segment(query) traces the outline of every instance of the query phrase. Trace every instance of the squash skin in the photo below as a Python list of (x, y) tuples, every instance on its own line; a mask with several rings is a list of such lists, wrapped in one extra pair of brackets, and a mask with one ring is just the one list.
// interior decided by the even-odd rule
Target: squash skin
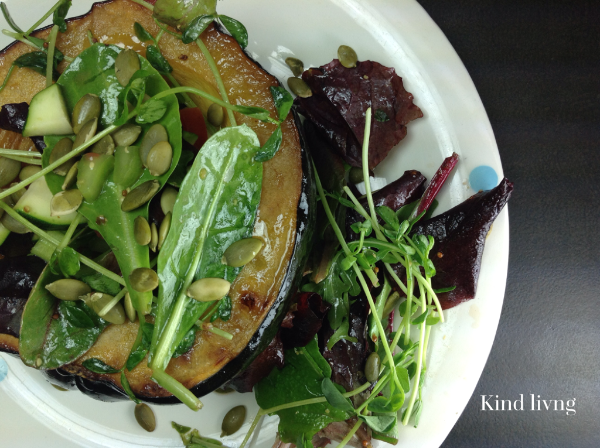
[[(302, 174), (299, 198), (295, 219), (294, 242), (290, 260), (275, 300), (273, 301), (269, 311), (250, 339), (250, 343), (220, 370), (190, 389), (198, 396), (205, 395), (233, 377), (252, 361), (272, 339), (286, 310), (289, 299), (295, 287), (308, 252), (307, 246), (312, 233), (315, 198), (310, 165), (306, 151), (301, 149)], [(118, 378), (93, 374), (75, 363), (55, 372), (47, 372), (55, 379), (51, 382), (74, 385), (85, 393), (101, 399), (113, 399), (117, 397), (126, 397), (120, 388)], [(140, 399), (162, 403), (175, 403), (178, 401), (170, 396), (160, 396), (166, 393), (155, 384), (146, 384), (143, 393), (136, 392)], [(269, 127), (262, 125), (258, 137), (264, 142)], [(245, 57), (251, 62), (257, 71), (264, 72), (260, 66), (245, 53)], [(109, 1), (93, 5), (101, 7), (114, 2)], [(68, 21), (86, 20), (86, 15)], [(237, 116), (238, 122), (244, 122), (245, 117)], [(43, 35), (49, 30), (45, 29), (36, 33)], [(203, 103), (199, 105), (203, 110), (209, 106)], [(143, 8), (138, 5), (131, 4), (132, 8)], [(299, 134), (301, 147), (305, 144)], [(296, 126), (296, 131), (299, 132), (300, 126)], [(113, 3), (118, 3), (123, 0), (118, 0)], [(206, 89), (210, 92), (210, 86)]]

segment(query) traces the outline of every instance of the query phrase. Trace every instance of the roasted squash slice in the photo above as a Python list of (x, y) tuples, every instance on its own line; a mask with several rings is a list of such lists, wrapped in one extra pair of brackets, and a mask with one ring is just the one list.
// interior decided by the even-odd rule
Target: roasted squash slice
[[(229, 321), (217, 323), (218, 327), (234, 335), (233, 341), (229, 341), (208, 332), (199, 332), (192, 351), (171, 361), (166, 371), (199, 396), (209, 393), (239, 373), (271, 340), (287, 307), (287, 300), (300, 272), (311, 231), (312, 199), (309, 167), (303, 154), (301, 139), (294, 118), (290, 115), (283, 125), (283, 142), (277, 156), (264, 164), (262, 195), (254, 233), (264, 238), (266, 244), (262, 252), (241, 271), (232, 288), (233, 315)], [(148, 10), (128, 0), (112, 0), (95, 4), (88, 14), (68, 21), (68, 31), (59, 37), (57, 45), (65, 54), (74, 57), (90, 45), (86, 35), (88, 29), (102, 43), (124, 46), (145, 55), (145, 46), (134, 37), (133, 26), (136, 21), (155, 36), (159, 31)], [(235, 104), (258, 106), (270, 110), (276, 117), (269, 87), (279, 84), (277, 79), (267, 73), (243, 51), (235, 40), (211, 25), (201, 36), (218, 66), (231, 102)], [(138, 323), (109, 326), (85, 355), (53, 375), (76, 383), (81, 390), (104, 397), (120, 391), (120, 375), (96, 374), (84, 368), (81, 363), (92, 356), (118, 368), (124, 365), (136, 336)], [(161, 50), (174, 69), (173, 76), (182, 84), (202, 89), (218, 96), (217, 86), (206, 61), (196, 44), (187, 45), (165, 33), (160, 42)], [(16, 69), (7, 87), (0, 95), (0, 104), (30, 101), (33, 95), (44, 87), (44, 77), (27, 69)], [(151, 380), (151, 371), (144, 362), (127, 374), (132, 391), (142, 399), (160, 402), (174, 402), (174, 398)], [(17, 42), (3, 51), (0, 57), (0, 78), (4, 76), (12, 61), (30, 49)], [(274, 131), (274, 126), (236, 114), (238, 124), (245, 123), (255, 131), (262, 145)], [(209, 104), (197, 97), (192, 97), (205, 114)], [(46, 36), (48, 29), (37, 32), (39, 37)]]

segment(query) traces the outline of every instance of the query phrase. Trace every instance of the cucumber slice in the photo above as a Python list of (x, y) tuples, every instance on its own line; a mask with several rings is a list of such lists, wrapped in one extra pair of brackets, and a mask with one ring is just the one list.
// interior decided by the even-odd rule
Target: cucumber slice
[(77, 211), (67, 215), (59, 216), (51, 216), (50, 204), (53, 196), (47, 185), (43, 176), (32, 183), (28, 189), (15, 205), (14, 209), (33, 223), (43, 228), (61, 228), (69, 225), (77, 215)]
[[(49, 262), (57, 246), (50, 242), (44, 239), (39, 239), (36, 243), (31, 250), (30, 254), (37, 256), (47, 262)], [(59, 241), (63, 239), (65, 232), (52, 230), (47, 233), (54, 237)]]
[(0, 223), (0, 246), (4, 243), (6, 239), (9, 235), (10, 234), (10, 230), (9, 230)]
[(37, 93), (33, 98), (30, 105), (27, 120), (23, 132), (23, 136), (28, 137), (35, 136), (62, 135), (73, 134), (73, 130), (70, 118), (62, 92), (59, 84), (53, 84), (53, 85)]

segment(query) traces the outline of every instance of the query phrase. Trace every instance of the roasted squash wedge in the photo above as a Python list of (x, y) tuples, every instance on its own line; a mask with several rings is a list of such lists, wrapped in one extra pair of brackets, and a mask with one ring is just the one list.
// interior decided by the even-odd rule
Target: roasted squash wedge
[[(261, 254), (244, 267), (232, 287), (232, 318), (226, 322), (218, 322), (218, 327), (234, 335), (231, 341), (206, 332), (199, 332), (193, 347), (188, 353), (171, 361), (166, 371), (198, 396), (207, 394), (233, 377), (252, 361), (272, 339), (287, 308), (287, 301), (301, 271), (312, 229), (313, 199), (310, 170), (294, 118), (291, 114), (283, 124), (283, 141), (279, 153), (264, 165), (262, 194), (254, 233), (264, 238), (266, 244)], [(88, 14), (68, 21), (68, 32), (59, 35), (57, 45), (66, 55), (74, 57), (90, 45), (86, 34), (88, 30), (102, 43), (128, 47), (145, 56), (145, 46), (134, 37), (133, 26), (136, 21), (155, 36), (159, 31), (148, 10), (130, 0), (110, 0), (102, 3), (96, 3)], [(234, 39), (211, 25), (201, 37), (217, 64), (232, 103), (263, 107), (276, 114), (269, 88), (278, 84), (277, 79), (267, 73), (243, 51)], [(125, 364), (137, 333), (137, 322), (107, 327), (95, 344), (83, 357), (50, 376), (75, 384), (84, 392), (105, 399), (112, 395), (123, 395), (119, 374), (94, 374), (82, 366), (84, 360), (94, 357), (118, 368)], [(165, 33), (160, 42), (161, 50), (174, 69), (173, 76), (182, 84), (201, 89), (218, 96), (217, 86), (206, 61), (196, 44), (187, 45)], [(27, 69), (16, 69), (6, 89), (0, 93), (0, 104), (30, 101), (33, 95), (44, 87), (44, 77)], [(151, 380), (151, 370), (142, 361), (127, 377), (132, 390), (140, 398), (161, 403), (175, 402), (175, 398)], [(262, 145), (274, 131), (274, 125), (236, 114), (238, 124), (245, 123), (255, 131)], [(0, 54), (0, 77), (4, 77), (12, 61), (30, 49), (16, 42)], [(205, 114), (210, 104), (198, 97), (192, 98)], [(44, 37), (50, 30), (38, 31), (38, 37)]]

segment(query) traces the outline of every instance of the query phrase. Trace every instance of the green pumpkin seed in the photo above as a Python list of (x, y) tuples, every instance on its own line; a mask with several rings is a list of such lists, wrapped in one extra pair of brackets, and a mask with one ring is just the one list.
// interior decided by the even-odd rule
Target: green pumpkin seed
[[(58, 160), (67, 154), (70, 153), (73, 148), (73, 141), (68, 138), (63, 138), (57, 142), (51, 152), (49, 159), (49, 164), (51, 164)], [(71, 159), (54, 169), (54, 173), (61, 176), (65, 176), (71, 167), (75, 163), (75, 159)]]
[(158, 231), (157, 227), (155, 223), (151, 223), (151, 240), (149, 245), (150, 249), (154, 252), (156, 252), (158, 243)]
[[(21, 188), (21, 189), (10, 195), (13, 202), (17, 203), (24, 194), (25, 194), (26, 190), (25, 188)], [(16, 184), (12, 184), (11, 187), (18, 184), (14, 183)]]
[(130, 123), (126, 123), (113, 132), (111, 135), (116, 146), (129, 146), (133, 145), (138, 138), (142, 130), (140, 126)]
[(129, 293), (128, 292), (125, 294), (124, 301), (124, 306), (125, 312), (128, 318), (132, 323), (136, 321), (137, 313), (132, 303), (132, 301)]
[[(96, 292), (87, 296), (83, 299), (88, 306), (97, 314), (103, 311), (108, 303), (114, 300), (114, 296), (107, 294)], [(113, 324), (120, 325), (125, 323), (126, 315), (122, 304), (118, 302), (100, 317), (106, 321)]]
[(122, 211), (132, 211), (147, 203), (156, 193), (160, 188), (160, 183), (155, 180), (147, 181), (141, 184), (129, 192), (121, 204)]
[(352, 167), (349, 172), (349, 179), (350, 183), (355, 184), (356, 184), (360, 183), (364, 181), (363, 171), (362, 168), (354, 167)]
[(51, 384), (53, 388), (54, 388), (59, 391), (64, 392), (64, 391), (68, 391), (68, 389), (66, 389), (57, 385), (53, 384)]
[(383, 318), (385, 318), (389, 316), (392, 311), (393, 310), (394, 310), (400, 301), (400, 296), (398, 292), (394, 292), (388, 299), (384, 307), (383, 312)]
[(139, 157), (139, 147), (135, 146), (131, 146), (127, 147), (117, 147), (115, 150), (115, 165), (113, 179), (120, 187), (126, 189), (132, 186), (139, 178), (142, 174), (144, 169)]
[(23, 224), (16, 220), (11, 216), (5, 213), (1, 217), (0, 222), (5, 228), (14, 233), (21, 234), (26, 234), (32, 231), (23, 225)]
[(213, 391), (219, 394), (228, 394), (236, 391), (234, 389), (230, 387), (225, 387), (227, 388), (218, 388)]
[(0, 157), (0, 188), (5, 186), (9, 184), (19, 176), (21, 169), (21, 162), (4, 157)]
[(246, 417), (246, 407), (242, 405), (235, 407), (228, 411), (223, 420), (222, 425), (222, 430), (221, 437), (227, 436), (231, 435), (235, 433), (240, 429), (243, 424)]
[(115, 148), (115, 144), (113, 138), (109, 135), (107, 135), (100, 140), (91, 147), (91, 152), (98, 154), (114, 155)]
[(72, 119), (72, 125), (74, 133), (77, 134), (85, 123), (94, 118), (99, 119), (101, 112), (101, 102), (99, 96), (89, 93), (83, 96), (76, 104), (73, 110)]
[(127, 86), (131, 78), (140, 68), (140, 61), (136, 51), (129, 49), (121, 51), (115, 60), (115, 75), (118, 81), (123, 87)]
[(172, 215), (169, 211), (165, 216), (160, 226), (158, 233), (158, 242), (157, 249), (160, 251), (165, 240), (168, 234), (171, 224), (172, 219)]
[(157, 273), (153, 269), (143, 267), (134, 269), (129, 276), (129, 281), (133, 289), (139, 292), (147, 292), (152, 291), (158, 287), (159, 281)]
[(149, 432), (153, 432), (156, 427), (156, 421), (155, 416), (152, 410), (149, 406), (144, 403), (138, 403), (135, 407), (134, 415), (139, 425), (145, 430)]
[(171, 166), (173, 157), (173, 153), (171, 145), (167, 141), (158, 143), (149, 151), (146, 162), (146, 165), (151, 175), (157, 177), (167, 172)]
[(72, 190), (62, 191), (53, 196), (50, 204), (51, 216), (61, 216), (69, 214), (77, 210), (80, 206), (83, 200), (83, 194), (77, 189), (70, 189)]
[(292, 92), (299, 97), (303, 98), (307, 98), (312, 96), (312, 91), (306, 82), (299, 78), (294, 77), (290, 77), (287, 81), (289, 87)]
[(289, 57), (285, 59), (285, 62), (290, 68), (295, 77), (300, 77), (304, 71), (304, 66), (303, 62), (299, 59), (293, 57)]
[(367, 381), (372, 383), (378, 380), (379, 376), (380, 368), (381, 361), (379, 356), (375, 351), (368, 356), (365, 366), (365, 374)]
[(160, 203), (162, 211), (165, 215), (168, 213), (173, 212), (174, 205), (177, 198), (178, 192), (174, 187), (167, 186), (163, 191), (161, 195)]
[(338, 49), (338, 58), (340, 62), (344, 67), (349, 68), (355, 68), (358, 60), (356, 52), (350, 47), (345, 45), (341, 45)]
[(150, 127), (142, 139), (140, 146), (139, 153), (140, 159), (143, 165), (147, 167), (146, 163), (148, 155), (150, 151), (157, 143), (164, 142), (168, 142), (168, 135), (166, 130), (164, 126), (160, 124), (155, 124)]
[(215, 103), (214, 103), (209, 106), (207, 113), (207, 118), (210, 124), (216, 127), (220, 127), (223, 123), (224, 119), (224, 112), (223, 107)]
[(85, 283), (79, 280), (73, 279), (61, 279), (45, 286), (46, 289), (55, 297), (61, 300), (70, 301), (75, 301), (86, 295), (91, 293), (91, 288)]
[(74, 148), (77, 148), (86, 143), (95, 136), (97, 130), (98, 122), (98, 118), (93, 118), (85, 123), (77, 134), (73, 145)]
[(241, 267), (253, 260), (263, 247), (263, 241), (257, 238), (245, 238), (235, 242), (228, 247), (224, 253), (222, 263), (232, 267)]
[(230, 282), (221, 278), (203, 278), (192, 283), (187, 290), (185, 295), (201, 302), (209, 302), (218, 300), (227, 295), (231, 286)]
[(134, 221), (134, 236), (136, 241), (139, 245), (144, 246), (149, 244), (151, 240), (151, 231), (150, 226), (147, 220), (142, 216), (138, 216)]
[[(32, 165), (28, 165), (24, 167), (20, 170), (19, 176), (19, 180), (22, 181), (32, 176), (43, 169), (39, 166)], [(2, 163), (0, 158), (0, 165)]]
[(62, 186), (62, 190), (64, 191), (69, 189), (74, 185), (77, 180), (78, 166), (78, 164), (73, 164), (73, 165), (66, 174), (65, 179)]

